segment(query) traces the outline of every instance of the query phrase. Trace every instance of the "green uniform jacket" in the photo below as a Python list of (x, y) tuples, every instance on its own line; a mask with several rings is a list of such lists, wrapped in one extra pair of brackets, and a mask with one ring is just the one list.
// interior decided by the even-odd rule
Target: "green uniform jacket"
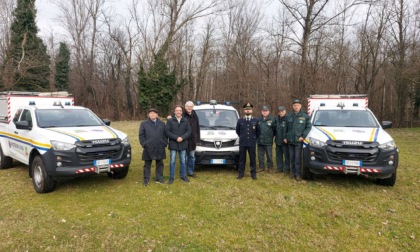
[(284, 130), (284, 136), (287, 140), (289, 144), (296, 144), (300, 143), (299, 141), (299, 137), (301, 137), (306, 138), (311, 128), (310, 117), (305, 113), (301, 111), (297, 113), (292, 112), (287, 115), (286, 118), (286, 124)]
[(286, 126), (286, 114), (285, 116), (281, 118), (281, 117), (277, 115), (275, 118), (275, 139), (276, 145), (280, 145), (285, 144), (284, 142), (285, 136), (284, 129)]
[(275, 130), (274, 119), (271, 115), (268, 115), (266, 119), (264, 120), (262, 117), (262, 116), (258, 118), (258, 122), (260, 126), (261, 132), (261, 133), (257, 140), (257, 144), (264, 145), (272, 145), (273, 143), (273, 139)]

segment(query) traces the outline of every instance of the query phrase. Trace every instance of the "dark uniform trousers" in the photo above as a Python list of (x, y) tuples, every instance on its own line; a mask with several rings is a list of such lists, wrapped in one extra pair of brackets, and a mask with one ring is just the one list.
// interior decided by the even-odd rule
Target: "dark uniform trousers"
[(250, 163), (251, 175), (254, 178), (256, 178), (256, 145), (257, 139), (260, 134), (260, 128), (256, 117), (249, 120), (242, 118), (237, 121), (236, 133), (237, 133), (239, 137), (239, 165), (238, 167), (239, 177), (243, 177), (244, 175), (246, 159), (246, 154), (248, 151)]
[(246, 159), (246, 154), (248, 151), (250, 162), (250, 164), (251, 176), (254, 177), (256, 176), (256, 148), (255, 146), (251, 147), (240, 146), (239, 149), (239, 169), (238, 167), (239, 172), (239, 176), (244, 176), (245, 167)]

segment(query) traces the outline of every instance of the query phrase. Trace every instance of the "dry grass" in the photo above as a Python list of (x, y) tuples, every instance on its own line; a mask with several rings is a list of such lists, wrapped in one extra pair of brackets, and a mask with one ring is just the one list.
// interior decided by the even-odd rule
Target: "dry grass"
[[(233, 167), (197, 167), (198, 177), (188, 184), (176, 179), (173, 185), (152, 184), (147, 187), (142, 186), (142, 172), (141, 149), (138, 142), (138, 132), (139, 122), (117, 122), (112, 125), (128, 133), (134, 150), (134, 156), (128, 177), (119, 181), (109, 180), (106, 175), (75, 179), (59, 183), (56, 191), (42, 195), (34, 191), (25, 166), (16, 164), (15, 168), (0, 171), (0, 197), (2, 201), (0, 208), (0, 251), (204, 251), (208, 250), (267, 251), (420, 251), (420, 225), (418, 221), (420, 206), (418, 165), (420, 161), (420, 129), (396, 129), (391, 131), (400, 149), (400, 165), (396, 185), (392, 187), (377, 186), (370, 180), (361, 177), (329, 176), (319, 178), (314, 182), (296, 182), (279, 174), (260, 173), (257, 182), (250, 179), (249, 172), (243, 180), (238, 181)], [(164, 173), (167, 179), (170, 172), (167, 158)]]

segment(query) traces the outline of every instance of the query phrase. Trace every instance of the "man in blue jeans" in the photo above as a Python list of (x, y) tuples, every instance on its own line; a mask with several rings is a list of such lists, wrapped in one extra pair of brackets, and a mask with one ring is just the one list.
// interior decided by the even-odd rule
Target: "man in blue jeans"
[(283, 135), (284, 139), (284, 142), (288, 144), (289, 150), (291, 170), (292, 171), (291, 178), (297, 179), (295, 181), (301, 181), (301, 168), (303, 141), (307, 136), (311, 128), (310, 118), (307, 113), (301, 111), (301, 102), (298, 98), (293, 101), (293, 111), (286, 116), (286, 122)]
[(187, 140), (188, 141), (187, 160), (187, 172), (188, 176), (195, 178), (197, 177), (195, 173), (194, 174), (195, 162), (195, 152), (196, 146), (201, 144), (200, 136), (200, 132), (199, 119), (196, 113), (193, 109), (195, 104), (191, 101), (189, 101), (185, 103), (185, 111), (183, 115), (188, 121), (191, 128), (191, 134)]
[(186, 176), (186, 151), (188, 148), (188, 144), (187, 140), (191, 133), (191, 128), (186, 118), (182, 116), (183, 112), (181, 107), (183, 106), (177, 105), (174, 110), (174, 117), (168, 119), (165, 130), (165, 135), (169, 138), (170, 160), (170, 178), (167, 184), (172, 184), (174, 180), (176, 160), (176, 155), (178, 151), (180, 162), (180, 175), (181, 179), (185, 182), (190, 182)]

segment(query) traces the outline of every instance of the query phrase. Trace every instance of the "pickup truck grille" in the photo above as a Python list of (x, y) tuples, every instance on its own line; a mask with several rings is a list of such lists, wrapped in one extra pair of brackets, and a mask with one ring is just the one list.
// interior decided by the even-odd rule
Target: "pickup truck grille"
[(81, 163), (82, 162), (93, 162), (94, 160), (105, 159), (116, 159), (120, 157), (123, 149), (121, 146), (121, 139), (111, 139), (104, 141), (98, 141), (94, 140), (90, 141), (81, 141), (76, 143), (76, 153)]
[[(201, 146), (203, 147), (216, 148), (215, 142), (218, 140), (214, 141), (207, 141), (201, 140)], [(221, 144), (221, 145), (220, 149), (221, 148), (233, 147), (235, 143), (235, 140), (231, 140), (231, 141), (224, 142), (220, 140)]]
[(333, 141), (329, 140), (331, 141), (327, 141), (327, 149), (326, 147), (328, 158), (331, 160), (337, 161), (348, 160), (357, 160), (365, 162), (374, 162), (377, 158), (379, 154), (379, 147), (378, 143), (374, 142), (363, 142), (358, 145), (347, 145), (340, 141)]

